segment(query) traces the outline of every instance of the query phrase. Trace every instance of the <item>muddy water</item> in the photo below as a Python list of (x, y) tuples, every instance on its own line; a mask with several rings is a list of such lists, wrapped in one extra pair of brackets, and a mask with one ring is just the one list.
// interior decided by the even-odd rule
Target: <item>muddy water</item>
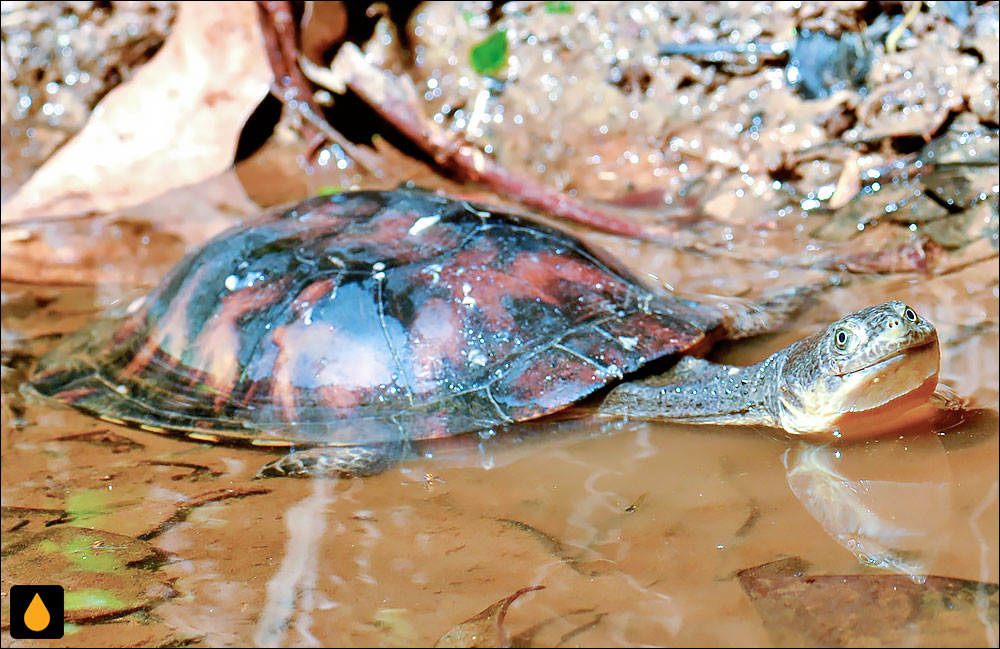
[[(716, 360), (750, 364), (845, 312), (889, 299), (903, 299), (940, 328), (943, 379), (974, 406), (958, 420), (878, 441), (838, 446), (807, 446), (750, 429), (602, 420), (583, 407), (568, 417), (525, 425), (488, 439), (468, 436), (376, 477), (359, 480), (251, 480), (268, 454), (195, 444), (109, 424), (20, 395), (19, 386), (33, 359), (60, 333), (86, 322), (124, 292), (121, 286), (80, 287), (3, 284), (3, 597), (11, 583), (64, 583), (91, 596), (73, 601), (67, 635), (52, 645), (136, 644), (417, 646), (431, 644), (456, 625), (524, 587), (543, 586), (516, 599), (502, 623), (503, 634), (518, 646), (729, 645), (926, 645), (996, 646), (998, 599), (998, 271), (995, 257), (941, 275), (858, 279), (826, 295), (784, 333), (715, 349)], [(595, 236), (636, 270), (686, 290), (732, 295), (773, 285), (814, 281), (817, 276), (707, 259)], [(4, 646), (20, 646), (8, 636), (9, 605), (4, 599)]]

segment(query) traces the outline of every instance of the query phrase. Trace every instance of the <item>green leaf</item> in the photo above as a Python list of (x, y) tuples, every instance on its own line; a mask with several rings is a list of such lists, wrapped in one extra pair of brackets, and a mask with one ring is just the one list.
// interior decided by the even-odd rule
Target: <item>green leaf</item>
[(75, 521), (81, 525), (94, 526), (97, 520), (108, 513), (108, 492), (104, 489), (84, 489), (71, 493), (66, 499), (66, 510)]
[(85, 609), (106, 609), (123, 608), (124, 602), (114, 593), (105, 589), (83, 589), (79, 590), (66, 591), (64, 602), (65, 610), (70, 611)]
[(497, 30), (489, 36), (475, 45), (470, 50), (470, 63), (475, 71), (481, 75), (492, 75), (506, 68), (509, 49), (505, 30)]
[(548, 1), (544, 3), (546, 13), (550, 14), (567, 13), (571, 13), (573, 10), (573, 3), (568, 1)]
[(317, 195), (322, 196), (327, 196), (336, 194), (344, 192), (345, 190), (343, 187), (335, 185), (324, 185), (317, 190)]

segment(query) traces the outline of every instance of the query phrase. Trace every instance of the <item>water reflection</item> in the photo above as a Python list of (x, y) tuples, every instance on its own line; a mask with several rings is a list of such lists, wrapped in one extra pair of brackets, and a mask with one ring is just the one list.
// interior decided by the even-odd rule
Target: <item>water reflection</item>
[(786, 450), (783, 457), (788, 485), (805, 508), (832, 538), (857, 557), (862, 564), (905, 574), (918, 583), (924, 583), (930, 564), (949, 536), (947, 524), (951, 514), (951, 477), (945, 451), (936, 436), (924, 436), (916, 438), (904, 437), (871, 444), (847, 446), (797, 444)]
[[(943, 437), (924, 430), (919, 433), (848, 444), (817, 444), (795, 440), (782, 454), (787, 486), (798, 501), (832, 539), (856, 557), (863, 566), (879, 568), (908, 576), (916, 583), (924, 583), (941, 549), (951, 544), (951, 523), (955, 509), (953, 491), (955, 483)], [(521, 426), (521, 450), (512, 449), (510, 436), (478, 444), (478, 463), (484, 469), (510, 464), (537, 450), (539, 441), (529, 442), (531, 424)], [(631, 458), (633, 462), (658, 453), (649, 426), (634, 426), (619, 420), (592, 427), (590, 436), (620, 434), (623, 427), (635, 434)], [(584, 459), (569, 451), (555, 452), (553, 446), (573, 445), (580, 441), (580, 421), (567, 421), (546, 426), (548, 451), (566, 462), (583, 463)], [(583, 493), (606, 497), (595, 490), (594, 484), (615, 471), (594, 461), (576, 503), (580, 518), (587, 521), (594, 513)], [(596, 527), (584, 525), (583, 535), (598, 545), (603, 535)], [(467, 452), (464, 456), (469, 465), (478, 464)], [(955, 420), (938, 418), (951, 426)]]
[(320, 562), (320, 543), (327, 526), (326, 508), (333, 500), (333, 485), (331, 480), (317, 479), (311, 481), (311, 493), (300, 502), (288, 508), (284, 517), (288, 534), (281, 564), (266, 586), (266, 600), (257, 623), (254, 639), (256, 646), (269, 647), (286, 646), (287, 635), (291, 630), (299, 635), (298, 641), (315, 646), (321, 645), (311, 633), (311, 615), (316, 606), (318, 572), (314, 569)]

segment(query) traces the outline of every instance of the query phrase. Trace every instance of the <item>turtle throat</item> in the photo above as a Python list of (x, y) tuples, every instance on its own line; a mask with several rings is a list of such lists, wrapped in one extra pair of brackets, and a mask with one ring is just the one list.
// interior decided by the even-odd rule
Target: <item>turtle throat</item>
[(794, 434), (860, 438), (872, 437), (905, 428), (918, 419), (926, 417), (923, 406), (927, 405), (937, 385), (940, 360), (939, 348), (936, 338), (930, 342), (903, 349), (879, 361), (841, 375), (825, 376), (811, 383), (790, 384), (783, 382), (780, 398), (780, 416), (783, 428)]

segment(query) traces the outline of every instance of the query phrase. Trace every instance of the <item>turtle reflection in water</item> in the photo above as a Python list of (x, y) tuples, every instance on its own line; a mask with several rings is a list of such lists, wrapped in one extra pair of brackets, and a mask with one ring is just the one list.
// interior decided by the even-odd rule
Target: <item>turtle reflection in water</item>
[(787, 291), (733, 312), (649, 290), (628, 272), (564, 232), (488, 208), (417, 191), (353, 192), (309, 199), (294, 208), (221, 234), (178, 264), (130, 314), (103, 321), (69, 336), (41, 361), (30, 383), (38, 392), (108, 421), (208, 442), (284, 449), (288, 453), (260, 470), (263, 475), (366, 475), (380, 472), (403, 458), (416, 442), (487, 429), (551, 414), (661, 358), (681, 359), (664, 375), (625, 382), (607, 395), (602, 412), (690, 423), (763, 425), (809, 436), (873, 435), (929, 400), (937, 381), (939, 354), (935, 327), (898, 300), (862, 310), (748, 368), (720, 365), (697, 358), (719, 339), (735, 339), (773, 330), (803, 301), (801, 291)]

